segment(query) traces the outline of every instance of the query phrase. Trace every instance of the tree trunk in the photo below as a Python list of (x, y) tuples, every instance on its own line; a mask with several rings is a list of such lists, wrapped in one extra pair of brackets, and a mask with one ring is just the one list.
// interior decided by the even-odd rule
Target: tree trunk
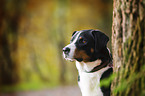
[(113, 16), (112, 35), (112, 39), (113, 59), (113, 67), (115, 75), (115, 78), (112, 84), (112, 96), (145, 96), (145, 61), (144, 63), (145, 55), (145, 35), (144, 37), (145, 31), (145, 0), (114, 0), (113, 5)]

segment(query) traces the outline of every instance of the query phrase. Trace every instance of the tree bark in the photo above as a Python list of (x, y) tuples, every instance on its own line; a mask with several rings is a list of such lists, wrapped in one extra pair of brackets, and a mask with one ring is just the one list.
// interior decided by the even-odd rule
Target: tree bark
[(145, 61), (144, 63), (145, 55), (145, 35), (144, 37), (145, 31), (145, 0), (114, 0), (113, 3), (113, 15), (112, 34), (112, 39), (113, 59), (113, 67), (115, 75), (115, 78), (112, 84), (112, 96), (141, 96), (145, 95), (145, 69)]

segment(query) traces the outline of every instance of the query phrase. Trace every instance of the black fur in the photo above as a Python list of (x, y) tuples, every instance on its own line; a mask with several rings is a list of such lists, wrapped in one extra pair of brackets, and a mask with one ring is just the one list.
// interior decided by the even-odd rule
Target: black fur
[(80, 75), (78, 75), (78, 83), (80, 80)]
[[(102, 86), (101, 89), (103, 93), (104, 96), (110, 96), (111, 88), (111, 82), (110, 85), (108, 87)], [(106, 78), (107, 78), (112, 74), (113, 70), (114, 69), (110, 68), (108, 70), (103, 73), (100, 79), (100, 81)]]
[(107, 36), (103, 33), (98, 30), (93, 30), (92, 32), (95, 42), (95, 47), (96, 51), (98, 51), (102, 49), (103, 48), (104, 49), (106, 47), (107, 43), (109, 40), (108, 36)]
[[(86, 53), (91, 59), (88, 61), (90, 62), (94, 61), (98, 59), (101, 59), (103, 63), (104, 62), (105, 62), (109, 59), (110, 59), (109, 53), (107, 49), (106, 45), (109, 40), (109, 38), (103, 33), (97, 30), (81, 30), (83, 31), (78, 38), (75, 44), (77, 48), (77, 49), (82, 50), (84, 50)], [(80, 31), (75, 31), (73, 34), (71, 41), (72, 43), (73, 41), (76, 37), (79, 32)], [(75, 58), (76, 60), (80, 62), (84, 60), (81, 58)], [(81, 40), (85, 40), (86, 42), (85, 44), (81, 42), (83, 41)], [(94, 51), (92, 54), (91, 49), (92, 47), (94, 50)], [(83, 37), (82, 38), (80, 41), (79, 37)]]

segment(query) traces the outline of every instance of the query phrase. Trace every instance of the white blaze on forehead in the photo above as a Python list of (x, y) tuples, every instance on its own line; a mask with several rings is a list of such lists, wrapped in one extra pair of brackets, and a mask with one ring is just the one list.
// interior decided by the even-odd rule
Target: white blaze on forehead
[[(82, 32), (83, 31), (78, 31), (73, 35), (72, 39), (77, 33), (77, 35), (71, 44), (76, 42), (78, 38)], [(79, 33), (78, 34), (78, 32), (79, 32)]]

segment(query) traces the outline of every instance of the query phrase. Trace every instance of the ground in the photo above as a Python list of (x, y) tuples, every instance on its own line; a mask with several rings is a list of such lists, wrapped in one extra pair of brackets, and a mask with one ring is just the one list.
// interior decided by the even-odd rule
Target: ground
[(0, 94), (0, 96), (81, 96), (81, 94), (80, 90), (78, 86), (66, 86), (64, 87), (60, 87), (53, 89), (48, 89), (37, 91), (30, 91), (22, 92), (10, 93), (6, 93)]

